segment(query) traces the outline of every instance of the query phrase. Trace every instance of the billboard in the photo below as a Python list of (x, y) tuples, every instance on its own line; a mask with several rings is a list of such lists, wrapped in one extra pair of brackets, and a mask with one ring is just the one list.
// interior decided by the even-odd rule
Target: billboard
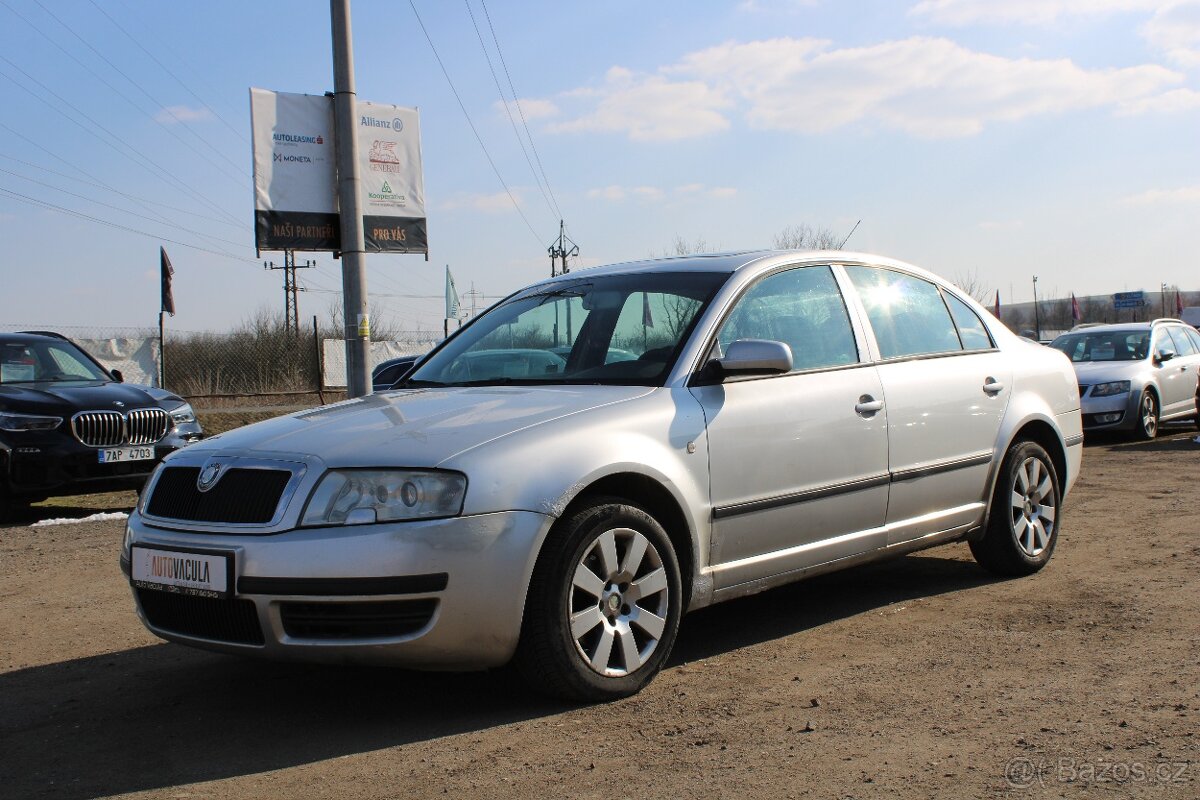
[[(255, 198), (255, 242), (258, 249), (340, 250), (334, 129), (333, 98), (251, 89)], [(355, 123), (359, 154), (359, 197), (367, 252), (428, 253), (418, 113), (415, 109), (358, 101)]]
[(340, 236), (336, 187), (336, 160), (334, 146), (334, 121), (332, 99), (324, 96), (284, 93), (251, 88), (251, 105), (255, 200), (255, 245), (260, 249), (335, 250), (339, 248)]

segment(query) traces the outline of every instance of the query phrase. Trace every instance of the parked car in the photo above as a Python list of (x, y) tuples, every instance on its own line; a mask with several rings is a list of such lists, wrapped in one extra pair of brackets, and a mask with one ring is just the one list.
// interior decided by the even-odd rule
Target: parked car
[(69, 339), (53, 333), (0, 333), (0, 511), (55, 496), (140, 487), (163, 457), (204, 435), (190, 405), (177, 395), (158, 388), (125, 384), (119, 371), (109, 371)]
[(1151, 322), (1097, 325), (1076, 329), (1055, 339), (1052, 346), (1070, 357), (1077, 376), (1085, 431), (1113, 430), (1130, 432), (1136, 439), (1154, 439), (1163, 421), (1192, 418), (1200, 425), (1200, 391), (1197, 377), (1200, 372), (1200, 332), (1176, 319), (1158, 319)]
[[(664, 666), (684, 612), (867, 561), (965, 539), (984, 568), (1001, 575), (1031, 575), (1047, 563), (1056, 545), (1063, 500), (1079, 472), (1083, 439), (1074, 374), (1062, 353), (1013, 336), (962, 292), (924, 271), (898, 261), (841, 252), (756, 252), (641, 262), (575, 272), (534, 285), (502, 301), (435, 348), (396, 390), (231, 431), (169, 457), (154, 475), (130, 520), (120, 555), (143, 623), (162, 639), (230, 653), (332, 662), (361, 661), (443, 669), (494, 667), (512, 661), (541, 690), (571, 699), (602, 700), (634, 694)], [(572, 359), (534, 364), (533, 353), (561, 344), (570, 307)], [(613, 346), (637, 357), (607, 363)]]
[(394, 384), (404, 377), (413, 366), (421, 357), (420, 355), (408, 355), (386, 360), (375, 366), (372, 372), (372, 385), (373, 391), (380, 391), (391, 389)]

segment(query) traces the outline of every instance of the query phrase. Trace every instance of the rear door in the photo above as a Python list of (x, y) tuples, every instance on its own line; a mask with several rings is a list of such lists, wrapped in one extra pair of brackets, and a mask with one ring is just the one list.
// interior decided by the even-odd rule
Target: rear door
[(857, 291), (874, 336), (887, 411), (891, 489), (887, 514), (890, 545), (971, 523), (982, 517), (991, 463), (994, 457), (1000, 423), (1010, 395), (1013, 372), (1006, 356), (998, 350), (977, 314), (955, 295), (922, 278), (901, 271), (865, 266), (846, 266), (846, 271)]

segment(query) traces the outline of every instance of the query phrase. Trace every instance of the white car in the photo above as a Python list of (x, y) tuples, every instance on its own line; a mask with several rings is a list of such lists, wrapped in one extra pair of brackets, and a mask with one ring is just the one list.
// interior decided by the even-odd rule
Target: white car
[[(173, 454), (153, 476), (129, 520), (121, 558), (145, 626), (167, 640), (236, 654), (333, 662), (364, 661), (437, 669), (487, 668), (514, 660), (535, 687), (564, 697), (593, 700), (625, 696), (640, 690), (666, 662), (684, 612), (812, 575), (945, 543), (967, 541), (982, 566), (1003, 576), (1034, 573), (1047, 563), (1056, 545), (1063, 499), (1079, 473), (1083, 439), (1075, 377), (1063, 353), (1020, 340), (963, 293), (923, 270), (886, 258), (841, 252), (752, 252), (623, 264), (562, 275), (511, 295), (442, 343), (394, 390), (228, 432)], [(610, 360), (614, 348), (634, 357)]]

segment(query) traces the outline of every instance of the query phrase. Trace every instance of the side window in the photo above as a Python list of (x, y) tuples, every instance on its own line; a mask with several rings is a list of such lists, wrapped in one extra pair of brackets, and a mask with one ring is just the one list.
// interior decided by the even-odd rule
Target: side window
[(1183, 328), (1174, 326), (1167, 328), (1174, 343), (1176, 352), (1179, 356), (1188, 356), (1196, 354), (1196, 350), (1187, 336)]
[(930, 282), (898, 272), (872, 267), (852, 266), (845, 268), (862, 299), (883, 359), (958, 351), (962, 349), (955, 325), (937, 287)]
[(1160, 357), (1167, 350), (1172, 350), (1178, 353), (1177, 347), (1168, 333), (1168, 329), (1164, 327), (1160, 327), (1154, 334), (1155, 343), (1154, 348), (1155, 356)]
[(981, 350), (993, 348), (993, 344), (986, 328), (972, 309), (956, 297), (947, 292), (942, 292), (957, 328), (964, 350)]
[(1194, 348), (1197, 353), (1200, 353), (1200, 332), (1193, 328), (1188, 327), (1182, 329), (1184, 333), (1192, 343)]
[(858, 352), (846, 307), (831, 269), (826, 266), (797, 268), (774, 274), (759, 281), (740, 299), (717, 336), (722, 352), (733, 342), (740, 339), (765, 339), (785, 342), (791, 347), (795, 370), (810, 370), (858, 363)]

